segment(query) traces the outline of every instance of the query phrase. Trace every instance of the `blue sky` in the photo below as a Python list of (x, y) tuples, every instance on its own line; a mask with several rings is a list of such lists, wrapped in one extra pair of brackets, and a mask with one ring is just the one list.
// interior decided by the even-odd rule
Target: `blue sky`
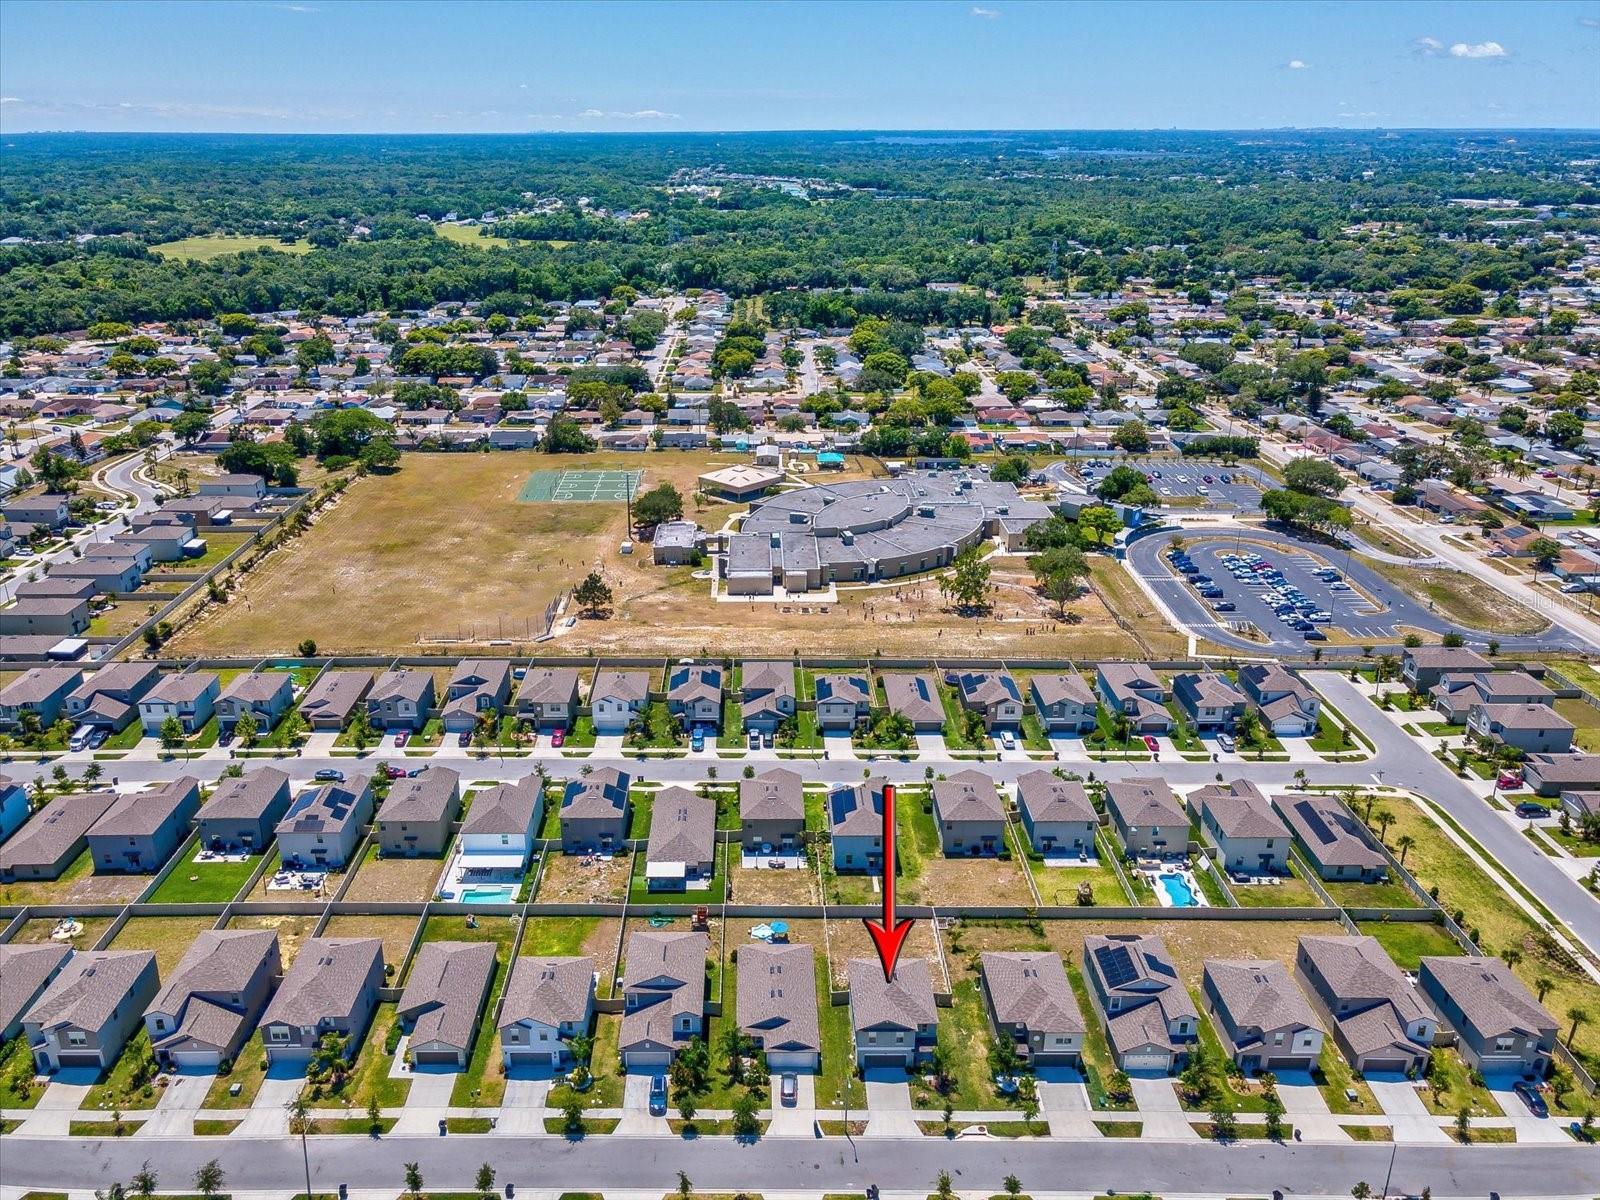
[(288, 132), (454, 132), (894, 128), (1600, 127), (1600, 1), (1495, 3), (1016, 3), (738, 3), (373, 3), (331, 0), (234, 0), (228, 3), (6, 1), (0, 12), (0, 131), (51, 129)]

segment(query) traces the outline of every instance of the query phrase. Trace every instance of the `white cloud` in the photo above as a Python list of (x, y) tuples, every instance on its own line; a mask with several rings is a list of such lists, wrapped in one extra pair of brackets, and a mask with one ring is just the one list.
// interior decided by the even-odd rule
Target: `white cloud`
[(969, 15), (980, 18), (990, 20), (999, 18), (1002, 14), (997, 10), (975, 5), (969, 9)]
[(680, 114), (654, 109), (646, 109), (630, 111), (611, 111), (589, 108), (579, 112), (577, 116), (581, 119), (646, 120), (681, 120)]
[(1445, 50), (1442, 42), (1430, 36), (1424, 36), (1416, 39), (1412, 44), (1414, 53), (1423, 56), (1430, 57), (1439, 55)]
[(308, 5), (292, 3), (282, 3), (274, 6), (283, 11), (301, 14), (308, 14), (320, 12), (318, 8)]
[(20, 97), (10, 96), (0, 96), (0, 104), (10, 104), (21, 103), (22, 99)]
[(1286, 65), (1287, 69), (1294, 70), (1304, 70), (1309, 69), (1309, 64), (1303, 60), (1297, 59), (1292, 59)]
[(1600, 29), (1600, 19), (1589, 17), (1581, 17), (1577, 19), (1580, 26), (1592, 29)]
[(1479, 43), (1468, 43), (1458, 42), (1451, 45), (1449, 52), (1451, 57), (1465, 59), (1505, 58), (1509, 52), (1499, 43), (1492, 40)]

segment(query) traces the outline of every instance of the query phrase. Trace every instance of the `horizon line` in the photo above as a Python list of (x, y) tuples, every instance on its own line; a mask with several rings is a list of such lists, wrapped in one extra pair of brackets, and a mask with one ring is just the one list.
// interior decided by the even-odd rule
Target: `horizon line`
[(759, 136), (793, 134), (1001, 135), (1152, 134), (1371, 133), (1559, 133), (1600, 135), (1600, 126), (1570, 125), (1491, 126), (1475, 125), (1266, 125), (1260, 126), (1115, 126), (1093, 127), (1018, 126), (1010, 127), (899, 127), (885, 126), (740, 129), (723, 128), (607, 129), (530, 128), (523, 130), (312, 130), (141, 129), (123, 130), (73, 128), (0, 130), (0, 137), (57, 136), (134, 137), (159, 136), (188, 137), (222, 136), (271, 138), (276, 137), (452, 137), (475, 138), (542, 136), (623, 136), (628, 137)]

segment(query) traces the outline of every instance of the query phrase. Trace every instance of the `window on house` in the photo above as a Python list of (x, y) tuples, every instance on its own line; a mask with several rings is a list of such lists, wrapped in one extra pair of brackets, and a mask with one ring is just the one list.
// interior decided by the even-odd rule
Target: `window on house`
[(87, 1036), (84, 1032), (78, 1031), (68, 1031), (66, 1038), (66, 1044), (70, 1046), (80, 1047), (87, 1045)]

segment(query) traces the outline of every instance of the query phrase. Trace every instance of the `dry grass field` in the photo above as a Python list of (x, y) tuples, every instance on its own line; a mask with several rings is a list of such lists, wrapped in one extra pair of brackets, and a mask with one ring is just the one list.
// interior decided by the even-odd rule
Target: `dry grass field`
[(156, 954), (158, 972), (163, 979), (168, 977), (200, 933), (216, 926), (216, 916), (163, 916), (159, 917), (132, 917), (124, 925), (108, 948), (115, 951), (150, 950)]
[(586, 862), (583, 856), (566, 854), (554, 850), (547, 854), (536, 898), (541, 903), (586, 903), (619, 902), (626, 893), (634, 859), (631, 855), (615, 855), (608, 861), (595, 858)]
[(393, 967), (398, 975), (416, 931), (417, 917), (401, 915), (387, 916), (368, 915), (336, 915), (330, 918), (322, 936), (327, 937), (378, 937), (383, 943), (383, 955), (385, 964)]
[[(924, 654), (948, 645), (951, 653), (1021, 656), (1142, 657), (1148, 648), (1117, 626), (1099, 593), (1090, 592), (1071, 606), (1072, 623), (1056, 620), (1053, 606), (1037, 597), (1022, 557), (994, 559), (995, 611), (978, 621), (948, 613), (933, 581), (845, 592), (837, 602), (712, 603), (707, 583), (687, 568), (656, 568), (645, 547), (623, 557), (625, 513), (619, 503), (522, 503), (517, 498), (532, 471), (559, 469), (643, 470), (643, 490), (669, 480), (686, 496), (686, 516), (715, 531), (744, 509), (737, 505), (694, 501), (697, 475), (738, 460), (731, 456), (671, 451), (657, 453), (560, 456), (526, 453), (407, 455), (398, 473), (361, 479), (297, 541), (256, 568), (231, 601), (180, 632), (170, 645), (172, 653), (262, 655), (287, 652), (308, 637), (325, 653), (482, 652), (493, 642), (504, 652), (528, 652), (548, 601), (595, 569), (605, 577), (617, 599), (609, 618), (581, 620), (540, 649), (562, 654), (635, 653), (643, 646), (664, 655), (716, 652), (760, 654)], [(844, 478), (866, 476), (872, 464), (852, 459)]]
[(445, 859), (438, 857), (405, 858), (401, 857), (379, 858), (376, 844), (369, 849), (342, 899), (348, 901), (423, 901), (433, 898), (436, 885), (444, 869)]

